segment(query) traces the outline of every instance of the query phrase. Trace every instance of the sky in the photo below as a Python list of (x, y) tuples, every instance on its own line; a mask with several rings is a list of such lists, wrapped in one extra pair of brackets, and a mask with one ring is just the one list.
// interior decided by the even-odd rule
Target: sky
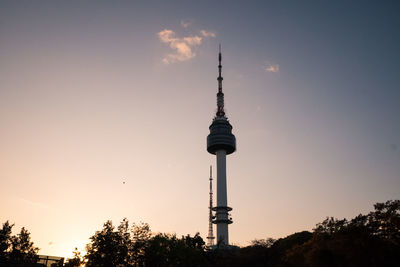
[(7, 1), (0, 1), (0, 223), (15, 222), (15, 234), (24, 226), (31, 232), (32, 241), (40, 248), (39, 254), (70, 257), (75, 247), (83, 251), (91, 236), (109, 219), (117, 225), (125, 216), (131, 223), (147, 222), (154, 232), (175, 233), (179, 236), (199, 232), (205, 240), (208, 230), (209, 166), (213, 164), (215, 177), (215, 156), (206, 152), (206, 139), (216, 108), (218, 45), (222, 45), (222, 71), (226, 112), (237, 140), (237, 151), (227, 157), (228, 205), (232, 207), (233, 224), (229, 225), (230, 243), (244, 246), (254, 239), (284, 237), (298, 231), (311, 230), (328, 216), (348, 219), (372, 210), (374, 203), (400, 198), (400, 21), (398, 1), (63, 1)]

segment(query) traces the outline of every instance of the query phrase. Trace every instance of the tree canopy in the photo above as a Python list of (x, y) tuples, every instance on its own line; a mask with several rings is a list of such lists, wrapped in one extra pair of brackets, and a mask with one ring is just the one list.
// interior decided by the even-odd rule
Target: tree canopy
[(23, 227), (17, 235), (12, 235), (12, 229), (14, 225), (9, 223), (9, 221), (6, 221), (0, 230), (0, 266), (31, 266), (32, 264), (36, 264), (38, 258), (37, 253), (39, 250), (31, 241), (30, 237), (30, 233)]
[[(86, 247), (86, 255), (82, 257), (79, 251), (75, 249), (73, 258), (67, 260), (63, 265), (69, 267), (87, 266), (106, 267), (112, 266), (121, 267), (134, 267), (211, 266), (289, 266), (398, 266), (398, 255), (400, 255), (400, 200), (374, 204), (374, 210), (365, 215), (361, 214), (350, 220), (328, 217), (316, 225), (312, 232), (306, 231), (295, 233), (277, 240), (270, 238), (252, 240), (249, 246), (238, 248), (228, 249), (218, 248), (213, 250), (205, 246), (205, 242), (197, 232), (194, 236), (188, 235), (179, 237), (174, 234), (160, 233), (154, 234), (147, 223), (131, 224), (124, 218), (117, 227), (111, 221), (106, 221), (101, 230), (95, 232)], [(23, 227), (17, 235), (12, 234), (13, 225), (6, 221), (0, 229), (0, 266), (36, 266), (38, 249), (30, 239), (30, 233)]]
[(294, 247), (285, 254), (284, 262), (289, 266), (398, 266), (398, 255), (400, 255), (400, 201), (397, 200), (374, 204), (375, 210), (366, 215), (361, 214), (349, 221), (345, 219), (340, 220), (330, 217), (327, 218), (316, 226), (311, 239), (299, 246)]
[(103, 230), (97, 232), (90, 238), (91, 243), (87, 245), (87, 253), (85, 256), (86, 266), (162, 266), (201, 266), (205, 251), (205, 243), (198, 233), (193, 238), (189, 235), (178, 238), (174, 235), (166, 234), (159, 234), (152, 236), (149, 225), (144, 223), (129, 225), (128, 220), (124, 219), (116, 229), (110, 220), (103, 225)]

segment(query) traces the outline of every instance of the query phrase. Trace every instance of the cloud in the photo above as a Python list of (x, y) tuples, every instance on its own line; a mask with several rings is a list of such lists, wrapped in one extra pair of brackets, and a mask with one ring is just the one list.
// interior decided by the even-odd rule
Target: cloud
[(203, 37), (198, 35), (184, 37), (180, 38), (176, 37), (176, 35), (174, 31), (168, 29), (164, 29), (163, 31), (158, 32), (158, 36), (161, 42), (169, 45), (169, 46), (174, 52), (166, 55), (161, 61), (165, 64), (169, 64), (177, 62), (187, 61), (196, 56), (195, 52), (193, 50), (196, 46), (200, 46), (204, 38), (215, 37), (206, 32), (208, 34), (207, 36), (202, 33)]
[(19, 198), (19, 200), (28, 205), (32, 207), (42, 208), (43, 209), (47, 209), (50, 207), (44, 204), (39, 202), (35, 202), (24, 198)]
[(200, 33), (205, 37), (216, 37), (216, 33), (214, 32), (203, 30), (201, 30)]
[(264, 68), (265, 70), (265, 71), (274, 73), (278, 73), (279, 71), (279, 64), (269, 64)]
[(183, 28), (185, 28), (189, 27), (192, 23), (193, 22), (189, 21), (182, 20), (181, 19), (180, 24)]
[(183, 40), (190, 45), (194, 46), (195, 45), (200, 45), (202, 41), (202, 37), (196, 36), (192, 36), (194, 37), (184, 37)]
[(172, 30), (168, 30), (166, 29), (158, 33), (158, 35), (161, 41), (165, 43), (172, 42), (175, 38), (174, 39), (175, 34)]

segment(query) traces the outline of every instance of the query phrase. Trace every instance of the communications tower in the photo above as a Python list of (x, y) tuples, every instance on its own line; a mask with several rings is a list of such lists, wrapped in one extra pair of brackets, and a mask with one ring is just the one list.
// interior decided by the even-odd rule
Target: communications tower
[(208, 239), (207, 246), (211, 247), (214, 246), (214, 240), (215, 238), (213, 232), (213, 221), (214, 217), (212, 212), (213, 204), (213, 200), (212, 181), (212, 166), (210, 166), (210, 177), (209, 179), (210, 183), (209, 202), (209, 229), (207, 239)]
[(212, 222), (217, 225), (217, 246), (222, 247), (229, 247), (228, 225), (232, 223), (229, 212), (233, 209), (227, 205), (227, 190), (226, 167), (226, 155), (233, 153), (236, 149), (236, 139), (232, 132), (232, 127), (225, 114), (224, 107), (224, 94), (222, 91), (222, 81), (223, 79), (221, 75), (222, 67), (221, 62), (222, 58), (221, 53), (221, 47), (219, 47), (219, 63), (218, 67), (219, 71), (218, 82), (217, 105), (217, 111), (210, 126), (209, 127), (210, 133), (207, 137), (207, 151), (212, 154), (216, 155), (217, 175), (217, 206), (212, 208), (215, 213), (215, 218)]

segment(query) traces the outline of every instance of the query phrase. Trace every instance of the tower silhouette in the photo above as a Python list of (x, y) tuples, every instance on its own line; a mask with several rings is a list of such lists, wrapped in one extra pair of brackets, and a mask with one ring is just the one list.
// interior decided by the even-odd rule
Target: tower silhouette
[(215, 213), (215, 218), (212, 222), (217, 225), (217, 245), (220, 247), (229, 246), (228, 225), (232, 223), (229, 212), (233, 209), (227, 205), (227, 190), (226, 167), (226, 155), (233, 153), (236, 149), (236, 139), (232, 132), (232, 127), (225, 114), (224, 107), (224, 94), (222, 91), (222, 81), (223, 79), (221, 75), (222, 69), (221, 60), (222, 62), (221, 49), (221, 45), (219, 48), (219, 54), (218, 58), (219, 62), (218, 68), (219, 72), (218, 81), (217, 106), (217, 110), (216, 115), (209, 127), (210, 133), (207, 137), (207, 151), (212, 154), (216, 155), (217, 169), (217, 206), (212, 208)]

